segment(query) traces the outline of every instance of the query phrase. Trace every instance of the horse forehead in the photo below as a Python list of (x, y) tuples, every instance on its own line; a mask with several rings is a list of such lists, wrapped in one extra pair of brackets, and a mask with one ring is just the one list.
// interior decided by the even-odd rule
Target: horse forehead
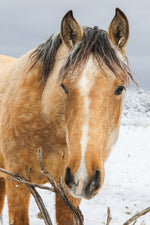
[[(79, 79), (77, 83), (79, 85), (77, 85), (80, 91), (80, 94), (83, 95), (87, 95), (90, 91), (92, 87), (92, 86), (96, 85), (97, 87), (100, 86), (101, 86), (101, 88), (105, 89), (105, 87), (113, 85), (116, 79), (116, 77), (113, 72), (108, 69), (107, 66), (103, 65), (103, 68), (100, 68), (97, 62), (93, 57), (92, 55), (91, 55), (86, 63), (87, 64), (85, 64), (80, 76), (79, 75)], [(107, 77), (106, 75), (107, 73)]]
[(82, 95), (86, 95), (89, 91), (94, 83), (95, 79), (95, 76), (93, 76), (97, 73), (98, 69), (96, 65), (92, 56), (90, 56), (82, 71), (78, 84), (79, 90), (80, 88), (80, 94)]

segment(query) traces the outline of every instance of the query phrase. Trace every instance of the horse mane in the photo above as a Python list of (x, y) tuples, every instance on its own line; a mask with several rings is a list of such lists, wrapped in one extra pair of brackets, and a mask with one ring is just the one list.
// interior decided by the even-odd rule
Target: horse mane
[(45, 85), (48, 78), (51, 70), (53, 69), (55, 61), (56, 54), (58, 49), (60, 46), (62, 42), (62, 40), (59, 33), (51, 35), (49, 39), (45, 42), (39, 45), (31, 54), (29, 58), (30, 58), (31, 62), (31, 66), (29, 70), (31, 70), (38, 64), (40, 65), (40, 69), (38, 74), (39, 80), (43, 83), (41, 84)]
[[(94, 57), (97, 61), (101, 69), (105, 64), (117, 77), (126, 82), (128, 82), (129, 76), (133, 82), (137, 84), (132, 75), (125, 59), (118, 54), (119, 50), (116, 49), (110, 41), (106, 31), (101, 30), (97, 27), (92, 28), (88, 27), (83, 27), (84, 33), (82, 41), (75, 45), (74, 47), (66, 57), (65, 63), (63, 64), (58, 77), (60, 84), (66, 76), (70, 71), (70, 76), (77, 66), (84, 65), (92, 52)], [(30, 56), (31, 60), (31, 70), (36, 64), (40, 64), (39, 78), (45, 86), (47, 80), (54, 65), (57, 51), (62, 42), (61, 37), (59, 32), (58, 34), (54, 34), (44, 43), (40, 45), (32, 52)], [(121, 74), (120, 69), (122, 72)]]
[(97, 27), (92, 28), (88, 27), (83, 27), (84, 33), (83, 40), (80, 42), (75, 46), (67, 57), (65, 62), (60, 71), (59, 76), (59, 82), (61, 83), (69, 71), (70, 71), (70, 76), (75, 69), (77, 65), (84, 65), (91, 54), (92, 52), (92, 54), (97, 61), (100, 68), (101, 69), (103, 70), (104, 74), (106, 73), (103, 69), (103, 65), (106, 65), (116, 76), (118, 78), (127, 83), (129, 80), (129, 76), (133, 82), (138, 86), (131, 73), (128, 63), (127, 57), (125, 58), (124, 58), (116, 47), (114, 47), (110, 40), (106, 31), (102, 30), (101, 30)]

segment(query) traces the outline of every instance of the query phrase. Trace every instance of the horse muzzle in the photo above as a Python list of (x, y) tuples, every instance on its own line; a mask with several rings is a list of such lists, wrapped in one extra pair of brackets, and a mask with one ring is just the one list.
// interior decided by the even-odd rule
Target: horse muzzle
[(96, 195), (99, 189), (100, 189), (101, 183), (101, 172), (100, 170), (96, 170), (93, 175), (89, 178), (83, 176), (83, 174), (82, 173), (76, 181), (72, 173), (70, 168), (68, 166), (66, 169), (65, 177), (65, 181), (66, 185), (70, 188), (70, 191), (73, 196), (77, 198), (81, 198), (90, 199), (95, 195)]

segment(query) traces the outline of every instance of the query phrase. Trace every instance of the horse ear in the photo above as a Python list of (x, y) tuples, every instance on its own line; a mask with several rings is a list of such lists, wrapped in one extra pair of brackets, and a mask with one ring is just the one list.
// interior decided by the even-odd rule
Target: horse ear
[(125, 14), (118, 8), (116, 8), (116, 12), (114, 17), (110, 25), (108, 30), (108, 34), (112, 42), (115, 46), (119, 47), (119, 48), (124, 55), (125, 53), (126, 45), (128, 40), (129, 34), (129, 25), (128, 20)]
[(73, 16), (73, 12), (71, 10), (67, 12), (63, 18), (61, 24), (61, 37), (65, 44), (70, 48), (71, 48), (83, 38), (83, 31), (81, 27), (78, 23), (74, 18)]

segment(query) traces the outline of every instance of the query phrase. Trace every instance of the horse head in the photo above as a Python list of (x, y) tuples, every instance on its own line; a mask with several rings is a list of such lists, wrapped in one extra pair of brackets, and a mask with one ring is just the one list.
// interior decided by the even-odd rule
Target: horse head
[(129, 34), (129, 28), (128, 21), (125, 15), (120, 9), (116, 9), (116, 13), (109, 27), (108, 32), (101, 30), (96, 27), (92, 28), (80, 26), (73, 16), (72, 11), (69, 11), (63, 18), (61, 26), (61, 36), (63, 43), (69, 50), (65, 62), (60, 71), (59, 80), (66, 94), (65, 117), (67, 146), (69, 151), (69, 159), (65, 174), (65, 182), (70, 189), (73, 196), (80, 198), (83, 197), (89, 199), (93, 197), (99, 191), (103, 184), (105, 175), (104, 162), (108, 155), (112, 146), (116, 141), (118, 136), (120, 119), (122, 107), (123, 98), (128, 79), (131, 75), (128, 68), (125, 53), (126, 46)]

